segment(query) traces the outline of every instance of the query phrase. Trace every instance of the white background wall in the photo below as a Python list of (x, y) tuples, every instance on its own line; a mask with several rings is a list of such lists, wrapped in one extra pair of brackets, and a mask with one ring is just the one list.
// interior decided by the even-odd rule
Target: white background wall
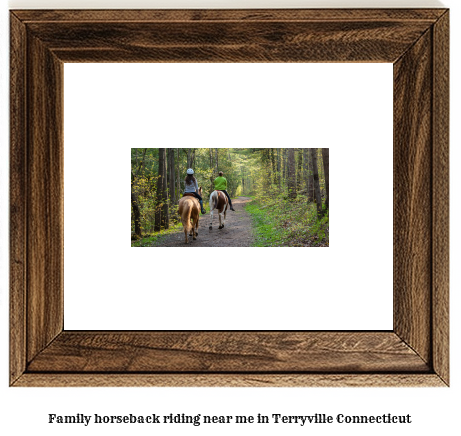
[[(79, 413), (107, 415), (130, 414), (171, 413), (231, 415), (248, 415), (280, 413), (290, 415), (303, 415), (316, 413), (375, 414), (391, 413), (404, 415), (411, 414), (414, 423), (409, 426), (320, 426), (305, 428), (297, 426), (246, 427), (238, 429), (243, 435), (264, 432), (268, 434), (303, 434), (307, 432), (320, 435), (344, 434), (365, 435), (371, 434), (386, 435), (391, 431), (396, 435), (439, 433), (454, 435), (459, 428), (457, 401), (461, 400), (459, 343), (460, 343), (459, 298), (460, 277), (456, 267), (460, 260), (459, 249), (455, 244), (460, 235), (455, 225), (459, 220), (459, 194), (460, 174), (455, 169), (461, 155), (457, 146), (460, 141), (459, 114), (460, 87), (454, 79), (460, 76), (459, 60), (460, 20), (461, 7), (453, 0), (444, 3), (451, 8), (452, 102), (451, 158), (452, 172), (451, 209), (452, 266), (451, 289), (452, 386), (448, 389), (359, 388), (297, 389), (273, 388), (255, 389), (231, 388), (149, 388), (90, 388), (72, 389), (32, 388), (14, 389), (8, 387), (8, 226), (8, 190), (8, 106), (4, 103), (0, 107), (1, 175), (1, 248), (0, 257), (1, 279), (0, 308), (1, 331), (0, 392), (0, 429), (3, 434), (20, 434), (27, 432), (38, 434), (94, 435), (143, 434), (235, 434), (236, 426), (212, 427), (173, 426), (168, 428), (112, 426), (97, 427), (47, 425), (48, 413), (71, 415)], [(10, 1), (10, 8), (57, 8), (61, 7), (100, 8), (128, 8), (194, 5), (198, 7), (237, 7), (237, 2), (209, 2), (109, 1)], [(0, 28), (1, 41), (0, 102), (8, 102), (8, 29), (7, 6), (2, 4)], [(374, 6), (410, 6), (437, 5), (437, 2), (364, 2), (336, 1), (327, 3), (333, 7)], [(316, 7), (320, 3), (306, 0), (293, 2), (255, 1), (242, 3), (248, 7)]]
[[(393, 79), (392, 64), (329, 63), (285, 64), (72, 64), (64, 66), (65, 122), (64, 184), (65, 248), (65, 328), (72, 330), (144, 330), (388, 330), (392, 330), (393, 242), (392, 210)], [(174, 147), (330, 147), (330, 247), (326, 249), (220, 248), (194, 251), (194, 285), (185, 285), (180, 275), (190, 248), (132, 249), (128, 238), (131, 211), (126, 200), (130, 195), (130, 147), (152, 147), (160, 145)], [(104, 232), (95, 235), (95, 217), (89, 210), (97, 210)], [(227, 270), (225, 279), (216, 262)], [(359, 203), (353, 201), (352, 191), (358, 195)], [(136, 83), (127, 82), (127, 78), (136, 78)]]

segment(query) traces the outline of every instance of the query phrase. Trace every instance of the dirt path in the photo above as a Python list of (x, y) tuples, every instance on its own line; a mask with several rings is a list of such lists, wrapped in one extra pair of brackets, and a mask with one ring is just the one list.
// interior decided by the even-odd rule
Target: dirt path
[(209, 213), (200, 216), (198, 234), (197, 240), (193, 241), (186, 245), (184, 241), (184, 234), (182, 226), (176, 233), (164, 236), (152, 246), (176, 247), (246, 247), (251, 246), (253, 239), (252, 230), (251, 232), (252, 225), (250, 216), (243, 208), (245, 204), (252, 200), (247, 197), (239, 197), (232, 201), (235, 211), (228, 210), (224, 229), (219, 230), (219, 215), (215, 212), (213, 218), (213, 229), (209, 231), (209, 226), (211, 217)]

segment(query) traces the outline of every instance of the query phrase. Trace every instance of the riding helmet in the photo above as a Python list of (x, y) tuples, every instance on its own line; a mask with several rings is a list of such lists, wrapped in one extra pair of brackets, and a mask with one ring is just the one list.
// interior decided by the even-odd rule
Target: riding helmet
[(189, 175), (193, 175), (194, 173), (193, 169), (189, 168), (188, 170), (187, 168), (187, 174)]

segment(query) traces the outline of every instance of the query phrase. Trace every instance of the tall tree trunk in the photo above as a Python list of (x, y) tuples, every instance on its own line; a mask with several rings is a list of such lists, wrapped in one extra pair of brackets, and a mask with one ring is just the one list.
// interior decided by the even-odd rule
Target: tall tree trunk
[(210, 175), (210, 195), (214, 190), (214, 181), (215, 177), (214, 176), (214, 172), (213, 155), (213, 149), (211, 148), (209, 149), (210, 167), (211, 172)]
[(167, 189), (166, 176), (166, 148), (159, 148), (159, 164), (157, 186), (157, 196), (155, 217), (155, 221), (154, 230), (157, 231), (161, 230), (162, 228), (167, 229), (169, 224), (168, 213)]
[(195, 165), (195, 159), (196, 153), (196, 149), (194, 149), (196, 148), (192, 149), (192, 153), (191, 158), (190, 166), (192, 169)]
[(288, 156), (287, 148), (284, 148), (283, 151), (283, 178), (285, 182), (288, 180), (288, 163), (287, 154)]
[(313, 169), (314, 188), (317, 207), (317, 212), (318, 218), (322, 218), (323, 214), (322, 207), (322, 203), (320, 191), (320, 187), (318, 171), (317, 158), (317, 148), (314, 148), (310, 149), (311, 153), (311, 157)]
[(277, 171), (276, 167), (274, 151), (276, 149), (272, 148), (271, 147), (270, 152), (272, 167), (273, 179), (273, 183), (276, 184), (277, 182)]
[(175, 203), (176, 205), (175, 184), (175, 151), (173, 148), (169, 148), (171, 149), (168, 149), (168, 157), (169, 155), (168, 164), (168, 168), (169, 192), (170, 204), (172, 207)]
[[(269, 185), (271, 184), (272, 176), (271, 166), (270, 155), (270, 149), (267, 149), (267, 148), (262, 150), (262, 158), (265, 170), (267, 174), (267, 180)], [(264, 185), (265, 188), (268, 185)]]
[(319, 178), (320, 188), (322, 197), (323, 199), (324, 187), (325, 189), (324, 182), (324, 175), (323, 162), (323, 158), (321, 148), (317, 149), (317, 161)]
[(308, 179), (309, 174), (308, 159), (308, 150), (307, 148), (303, 148), (303, 183), (306, 190), (306, 196), (308, 197), (309, 188)]
[(163, 168), (162, 189), (163, 205), (162, 218), (163, 222), (162, 225), (165, 229), (169, 229), (169, 207), (168, 190), (167, 167), (167, 149), (162, 149), (164, 150), (163, 163), (164, 161)]
[(302, 186), (302, 151), (301, 149), (297, 149), (297, 163), (296, 182), (297, 190), (300, 191)]
[(325, 205), (327, 210), (329, 209), (329, 148), (322, 148), (323, 165), (324, 169), (325, 179), (326, 199)]
[(278, 148), (277, 151), (277, 181), (279, 189), (281, 188), (281, 148)]
[(137, 149), (135, 154), (136, 158), (136, 163), (137, 169), (135, 174), (131, 171), (131, 202), (133, 210), (135, 227), (135, 234), (140, 237), (142, 237), (141, 216), (140, 212), (139, 205), (138, 197), (135, 191), (135, 184), (137, 183), (137, 179), (144, 165), (145, 158), (147, 150), (147, 148), (144, 148), (141, 160), (138, 165), (138, 154)]
[(180, 152), (179, 148), (175, 151), (177, 151), (177, 167), (176, 171), (177, 177), (177, 193), (178, 203), (181, 196), (180, 177)]
[(314, 173), (312, 155), (312, 149), (309, 149), (309, 153), (308, 172), (307, 185), (308, 193), (307, 191), (308, 201), (313, 203), (315, 194), (314, 183)]
[(158, 231), (161, 229), (162, 211), (162, 188), (163, 184), (162, 175), (163, 163), (162, 154), (161, 150), (165, 149), (159, 149), (159, 159), (158, 174), (156, 186), (156, 197), (155, 208), (154, 227), (154, 231)]
[(290, 199), (295, 199), (297, 195), (296, 190), (296, 174), (295, 155), (294, 151), (295, 152), (294, 148), (288, 148), (288, 157), (287, 155), (288, 163), (288, 195)]
[(141, 221), (141, 217), (140, 210), (138, 205), (138, 201), (137, 197), (135, 193), (131, 192), (131, 203), (133, 210), (134, 215), (135, 233), (138, 237), (142, 237)]

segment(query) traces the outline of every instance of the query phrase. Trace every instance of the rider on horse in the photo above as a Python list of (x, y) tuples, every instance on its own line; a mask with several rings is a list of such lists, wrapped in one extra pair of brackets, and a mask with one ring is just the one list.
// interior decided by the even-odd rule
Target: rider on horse
[(198, 193), (199, 190), (196, 178), (194, 177), (194, 173), (193, 169), (189, 168), (188, 170), (187, 168), (187, 175), (185, 179), (185, 188), (184, 195), (187, 194), (191, 194), (199, 200), (200, 205), (201, 209), (201, 213), (205, 215), (206, 211), (203, 206), (203, 202), (202, 198)]
[(235, 209), (233, 208), (231, 200), (229, 195), (227, 191), (227, 179), (223, 176), (223, 172), (221, 171), (220, 170), (219, 175), (215, 180), (214, 182), (215, 188), (215, 190), (224, 192), (228, 199), (230, 207), (230, 210), (235, 211)]

